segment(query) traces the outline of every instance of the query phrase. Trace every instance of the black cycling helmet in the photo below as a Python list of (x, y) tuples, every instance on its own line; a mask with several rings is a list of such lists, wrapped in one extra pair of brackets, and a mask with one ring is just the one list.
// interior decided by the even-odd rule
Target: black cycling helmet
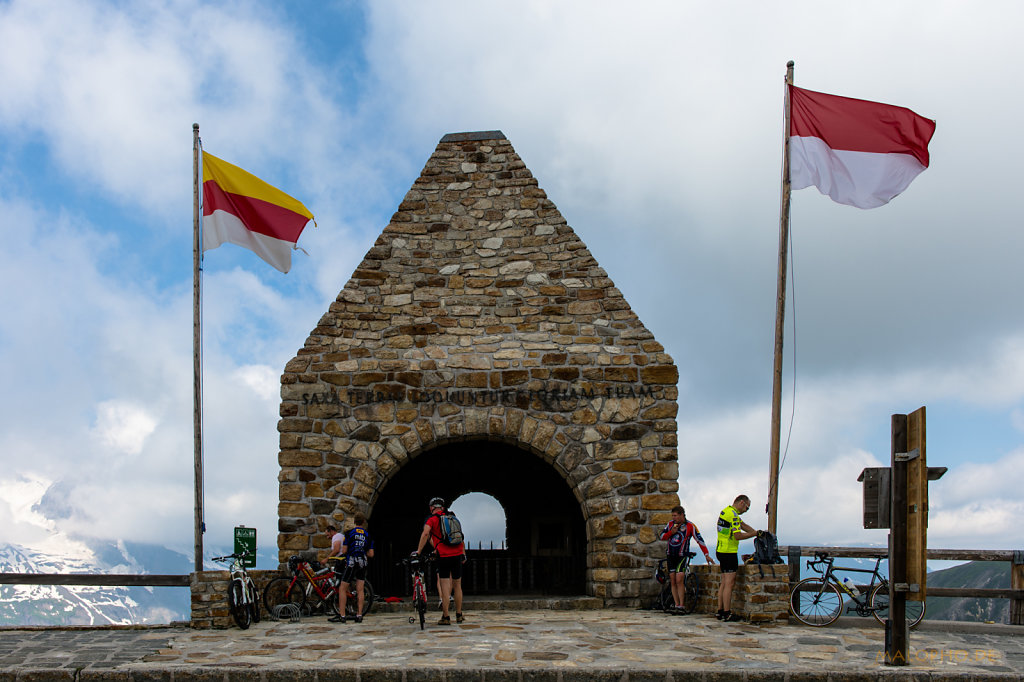
[(439, 507), (446, 507), (443, 498), (439, 497), (435, 497), (430, 500), (429, 505), (430, 508)]

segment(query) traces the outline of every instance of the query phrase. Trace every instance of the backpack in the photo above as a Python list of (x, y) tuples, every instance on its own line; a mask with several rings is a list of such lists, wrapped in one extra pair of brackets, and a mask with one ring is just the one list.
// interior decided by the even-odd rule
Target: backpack
[(444, 515), (439, 515), (439, 527), (441, 535), (441, 542), (448, 545), (458, 545), (464, 543), (464, 537), (461, 523), (451, 511), (447, 511)]
[(766, 564), (770, 565), (784, 563), (778, 551), (778, 542), (776, 537), (772, 534), (766, 531), (761, 531), (754, 539), (754, 553), (746, 563), (758, 564), (762, 578), (764, 574), (759, 565)]

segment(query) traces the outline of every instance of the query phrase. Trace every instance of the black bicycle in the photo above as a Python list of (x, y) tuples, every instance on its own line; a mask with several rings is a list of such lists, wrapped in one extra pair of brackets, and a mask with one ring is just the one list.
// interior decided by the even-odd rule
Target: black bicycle
[[(871, 615), (882, 624), (889, 616), (889, 584), (886, 578), (879, 573), (879, 566), (884, 556), (878, 556), (872, 569), (849, 567), (834, 567), (834, 558), (823, 552), (815, 553), (815, 560), (807, 562), (807, 567), (819, 573), (822, 577), (811, 577), (801, 580), (791, 589), (790, 610), (799, 621), (807, 625), (821, 627), (834, 623), (843, 612), (844, 594), (850, 601), (845, 612), (855, 612), (861, 616)], [(924, 602), (906, 600), (905, 610), (906, 621), (910, 628), (915, 628), (924, 618), (926, 606)], [(841, 580), (834, 575), (835, 570), (871, 574), (871, 580), (863, 592), (849, 580)]]
[(683, 609), (675, 609), (675, 603), (671, 588), (671, 574), (668, 570), (668, 559), (663, 559), (659, 561), (655, 574), (655, 578), (662, 586), (661, 590), (655, 601), (654, 607), (670, 614), (681, 615), (692, 613), (696, 608), (699, 595), (699, 579), (695, 572), (691, 570), (690, 563), (697, 553), (693, 552), (687, 552), (679, 569), (685, 573), (683, 581)]

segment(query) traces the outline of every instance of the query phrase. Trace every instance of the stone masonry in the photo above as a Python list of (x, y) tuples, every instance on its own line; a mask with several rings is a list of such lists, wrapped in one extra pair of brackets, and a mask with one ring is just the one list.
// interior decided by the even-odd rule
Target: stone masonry
[[(731, 603), (732, 611), (753, 623), (759, 624), (780, 622), (788, 622), (790, 589), (788, 567), (784, 565), (768, 565), (744, 564), (739, 566)], [(696, 612), (712, 614), (718, 610), (718, 591), (721, 580), (721, 574), (718, 566), (706, 565), (699, 565), (692, 567), (698, 575), (700, 590)]]
[(556, 470), (578, 502), (587, 526), (586, 590), (611, 605), (636, 605), (656, 588), (651, 569), (665, 549), (655, 535), (677, 498), (677, 368), (537, 182), (503, 134), (495, 132), (445, 135), (386, 227), (283, 374), (280, 412), (279, 557), (324, 549), (328, 541), (322, 532), (328, 521), (342, 526), (356, 510), (370, 514), (381, 492), (412, 458), (458, 440), (498, 440), (540, 458)]

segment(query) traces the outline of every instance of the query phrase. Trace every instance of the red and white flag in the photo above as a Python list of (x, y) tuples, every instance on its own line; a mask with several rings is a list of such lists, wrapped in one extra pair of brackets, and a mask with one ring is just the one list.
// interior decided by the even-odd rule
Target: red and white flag
[(792, 189), (802, 189), (813, 185), (836, 202), (861, 208), (874, 208), (885, 204), (906, 189), (918, 174), (929, 166), (928, 145), (935, 131), (935, 122), (903, 107), (827, 94), (790, 86), (790, 180)]
[(203, 151), (202, 156), (202, 174), (203, 251), (211, 250), (226, 242), (251, 250), (270, 265), (286, 274), (291, 265), (291, 254), (301, 233), (314, 215), (299, 201), (244, 170)]

